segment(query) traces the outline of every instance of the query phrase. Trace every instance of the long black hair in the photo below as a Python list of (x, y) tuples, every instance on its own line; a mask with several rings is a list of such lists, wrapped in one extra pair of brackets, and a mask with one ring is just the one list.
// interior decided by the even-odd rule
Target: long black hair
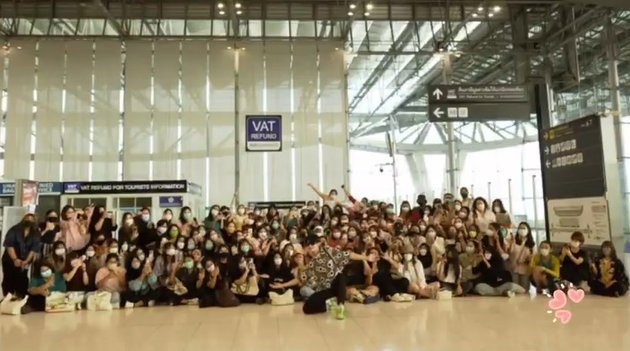
[(447, 275), (449, 271), (451, 265), (453, 265), (454, 273), (456, 282), (459, 282), (461, 270), (461, 266), (459, 260), (459, 253), (458, 253), (455, 245), (447, 245), (446, 250), (445, 258), (446, 256), (446, 261), (444, 265), (444, 275)]
[[(531, 228), (527, 222), (521, 222), (517, 227), (517, 231), (521, 226), (525, 226), (527, 229), (527, 234), (525, 240), (525, 246), (531, 249), (535, 246), (535, 244), (531, 230)], [(522, 240), (519, 234), (517, 233), (516, 237), (515, 242), (518, 246), (522, 244)]]

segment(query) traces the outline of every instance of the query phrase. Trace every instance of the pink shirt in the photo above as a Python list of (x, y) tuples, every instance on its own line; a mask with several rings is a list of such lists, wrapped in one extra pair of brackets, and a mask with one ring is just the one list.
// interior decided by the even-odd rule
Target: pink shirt
[(118, 268), (119, 271), (117, 276), (112, 275), (110, 276), (111, 271), (106, 267), (105, 267), (98, 270), (95, 277), (95, 282), (99, 289), (105, 291), (113, 293), (114, 292), (120, 292), (124, 290), (125, 282), (125, 269), (121, 268)]
[(60, 223), (60, 231), (62, 240), (65, 242), (68, 252), (80, 250), (86, 247), (90, 240), (90, 236), (86, 233), (82, 235), (80, 226), (78, 222), (73, 220), (67, 221), (63, 219)]

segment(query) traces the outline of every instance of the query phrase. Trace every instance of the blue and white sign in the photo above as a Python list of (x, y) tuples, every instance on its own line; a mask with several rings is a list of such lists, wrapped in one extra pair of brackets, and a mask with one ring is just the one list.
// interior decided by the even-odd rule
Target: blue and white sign
[(280, 115), (246, 115), (246, 151), (261, 152), (275, 152), (282, 151), (282, 121)]
[(183, 197), (181, 196), (160, 196), (159, 199), (159, 206), (162, 208), (179, 208), (183, 207)]

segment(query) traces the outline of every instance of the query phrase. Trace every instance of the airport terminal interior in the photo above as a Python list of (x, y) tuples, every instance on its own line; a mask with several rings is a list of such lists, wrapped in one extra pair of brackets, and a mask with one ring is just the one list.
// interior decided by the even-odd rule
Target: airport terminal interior
[(1, 243), (0, 350), (337, 350), (440, 351), (463, 350), (630, 350), (630, 27), (630, 0), (0, 0), (0, 239)]

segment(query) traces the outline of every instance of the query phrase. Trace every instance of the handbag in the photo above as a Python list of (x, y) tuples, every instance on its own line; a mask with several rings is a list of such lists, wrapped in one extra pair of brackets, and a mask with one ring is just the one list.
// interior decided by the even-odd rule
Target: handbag
[(13, 297), (13, 295), (9, 293), (5, 297), (0, 304), (0, 313), (7, 315), (20, 315), (22, 307), (24, 307), (28, 301), (28, 296), (26, 296), (22, 299), (18, 299)]
[(51, 292), (49, 296), (46, 297), (45, 308), (45, 312), (71, 312), (75, 310), (77, 304), (71, 304), (69, 299), (69, 295), (65, 293), (61, 292)]
[(87, 299), (87, 309), (90, 311), (110, 311), (114, 308), (111, 303), (112, 295), (111, 293), (104, 291), (100, 291), (89, 295)]
[(175, 278), (175, 280), (174, 284), (167, 286), (168, 289), (172, 291), (178, 296), (182, 296), (188, 293), (188, 290), (181, 281), (177, 278)]
[(276, 306), (289, 305), (294, 304), (293, 291), (292, 289), (287, 289), (283, 294), (279, 294), (274, 292), (269, 292), (269, 297), (271, 301), (271, 305)]
[(245, 283), (237, 284), (236, 282), (232, 283), (231, 289), (233, 293), (238, 295), (253, 296), (257, 296), (259, 293), (259, 289), (257, 280), (255, 276), (250, 276)]
[(235, 307), (241, 304), (240, 302), (233, 292), (228, 288), (227, 284), (223, 284), (215, 290), (215, 295), (218, 307)]

